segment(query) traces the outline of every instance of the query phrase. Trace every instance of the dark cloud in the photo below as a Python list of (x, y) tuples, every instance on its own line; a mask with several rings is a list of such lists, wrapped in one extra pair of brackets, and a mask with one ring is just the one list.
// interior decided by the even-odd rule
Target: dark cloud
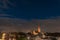
[(11, 15), (0, 13), (0, 16), (11, 16)]

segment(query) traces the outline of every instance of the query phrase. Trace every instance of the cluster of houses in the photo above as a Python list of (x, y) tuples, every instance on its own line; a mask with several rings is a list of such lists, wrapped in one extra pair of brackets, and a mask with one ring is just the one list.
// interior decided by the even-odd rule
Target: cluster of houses
[(46, 32), (41, 32), (40, 27), (39, 25), (37, 29), (38, 30), (32, 30), (32, 31), (27, 33), (21, 32), (1, 32), (0, 35), (0, 40), (60, 40), (60, 33), (46, 33), (48, 32), (44, 33)]

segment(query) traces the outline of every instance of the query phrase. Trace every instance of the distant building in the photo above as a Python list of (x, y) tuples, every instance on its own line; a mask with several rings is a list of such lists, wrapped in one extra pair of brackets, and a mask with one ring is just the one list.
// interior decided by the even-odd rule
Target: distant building
[(35, 40), (43, 40), (38, 36), (37, 37), (36, 35)]
[(60, 40), (60, 38), (59, 36), (57, 40)]
[(32, 34), (34, 35), (38, 35), (39, 32), (40, 34), (41, 30), (39, 24), (37, 30), (32, 30)]
[(38, 24), (37, 30), (32, 30), (32, 34), (34, 35), (38, 35), (43, 38), (45, 38), (44, 32), (41, 32), (41, 29), (39, 25)]
[(4, 32), (2, 34), (2, 40), (9, 40), (9, 34)]
[(16, 40), (16, 36), (17, 36), (15, 32), (11, 33), (9, 33), (9, 40)]

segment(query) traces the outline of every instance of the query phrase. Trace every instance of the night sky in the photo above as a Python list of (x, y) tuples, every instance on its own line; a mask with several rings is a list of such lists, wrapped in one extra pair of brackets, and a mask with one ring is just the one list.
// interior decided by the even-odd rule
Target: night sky
[[(29, 19), (42, 19), (49, 18), (53, 16), (55, 17), (60, 15), (59, 12), (60, 14), (60, 1), (58, 0), (28, 0), (30, 1), (26, 0), (25, 0), (18, 1), (21, 3), (17, 3), (21, 5), (18, 5), (18, 7), (17, 11), (18, 9), (20, 10), (16, 12), (19, 13), (16, 15), (19, 15), (20, 18)], [(18, 17), (19, 16), (17, 16), (17, 17)]]
[[(51, 30), (50, 30), (51, 28), (53, 29), (55, 27), (56, 29), (53, 30), (53, 31), (57, 31), (57, 28), (59, 32), (59, 27), (60, 25), (59, 25), (60, 23), (59, 23), (60, 21), (59, 20), (60, 20), (60, 0), (8, 0), (8, 1), (2, 1), (2, 0), (0, 0), (0, 25), (1, 25), (1, 28), (3, 24), (4, 26), (9, 26), (8, 29), (10, 28), (13, 29), (13, 28), (16, 28), (14, 29), (16, 31), (17, 29), (22, 28), (24, 29), (24, 26), (25, 26), (25, 29), (27, 29), (28, 30), (30, 28), (31, 29), (35, 25), (36, 26), (36, 24), (38, 24), (39, 23), (42, 26), (41, 28), (46, 31), (47, 30), (48, 31), (49, 30), (51, 32)], [(6, 30), (5, 28), (7, 28), (7, 27), (3, 27), (1, 30), (3, 30), (3, 29)], [(22, 24), (21, 26), (20, 24)], [(10, 27), (11, 25), (12, 27)], [(46, 26), (48, 26), (47, 28)], [(5, 4), (5, 3), (7, 3)], [(4, 21), (4, 20), (6, 20)], [(27, 24), (29, 24), (27, 25)], [(56, 26), (58, 26), (56, 27)], [(6, 22), (5, 22), (6, 21)], [(7, 25), (6, 24), (7, 24)], [(45, 26), (45, 27), (44, 27)], [(46, 28), (45, 28), (46, 27)], [(44, 28), (45, 28), (45, 29)], [(16, 29), (16, 30), (15, 29)]]
[[(17, 17), (24, 18), (24, 19), (45, 19), (45, 18), (50, 18), (51, 16), (54, 16), (55, 17), (60, 15), (59, 13), (60, 13), (60, 1), (59, 0), (29, 0), (29, 1), (28, 0), (21, 0), (21, 1), (19, 1), (19, 3), (20, 5), (18, 5), (18, 9), (17, 9), (18, 11), (17, 11), (17, 14), (16, 15)], [(18, 10), (19, 9), (19, 10)]]
[[(44, 19), (52, 17), (60, 16), (60, 1), (58, 0), (14, 0), (12, 1), (13, 0), (9, 1), (11, 2), (15, 5), (10, 6), (11, 5), (7, 6), (11, 8), (7, 9), (4, 9), (4, 13), (11, 15), (17, 18), (28, 19)], [(14, 3), (15, 1), (15, 4)]]

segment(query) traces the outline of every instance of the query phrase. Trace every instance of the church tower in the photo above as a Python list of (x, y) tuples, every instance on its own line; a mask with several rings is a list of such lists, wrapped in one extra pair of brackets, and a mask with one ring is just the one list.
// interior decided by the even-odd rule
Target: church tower
[(36, 35), (41, 32), (40, 25), (38, 25), (37, 28), (37, 30), (32, 30), (32, 34)]
[(38, 25), (37, 31), (40, 33), (41, 32), (40, 25)]

